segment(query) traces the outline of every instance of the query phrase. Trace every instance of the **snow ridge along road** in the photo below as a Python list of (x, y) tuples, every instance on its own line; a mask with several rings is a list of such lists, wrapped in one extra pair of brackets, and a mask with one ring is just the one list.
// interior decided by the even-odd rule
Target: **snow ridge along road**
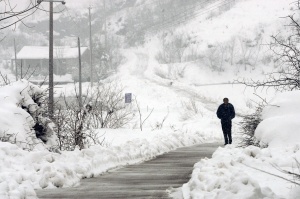
[(131, 198), (169, 198), (167, 191), (167, 189), (180, 187), (189, 180), (193, 169), (193, 165), (202, 158), (210, 158), (217, 147), (221, 145), (220, 143), (210, 143), (206, 144), (202, 144), (189, 147), (180, 148), (174, 151), (161, 155), (154, 159), (137, 165), (132, 165), (116, 170), (111, 171), (98, 177), (82, 180), (79, 187), (72, 188), (52, 189), (37, 190), (37, 194), (39, 198), (48, 199), (52, 198), (71, 199), (115, 199), (120, 198), (124, 199)]

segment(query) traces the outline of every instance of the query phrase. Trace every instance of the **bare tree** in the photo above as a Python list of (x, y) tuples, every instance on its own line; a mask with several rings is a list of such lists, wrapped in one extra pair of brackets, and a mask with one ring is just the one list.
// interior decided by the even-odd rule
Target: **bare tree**
[(91, 121), (90, 128), (120, 128), (124, 126), (130, 122), (134, 116), (134, 114), (131, 106), (124, 103), (123, 88), (121, 85), (116, 82), (111, 82), (103, 85), (99, 83), (92, 97), (91, 102), (92, 107), (93, 105), (93, 110), (90, 116), (89, 121)]
[(152, 131), (155, 130), (162, 129), (164, 124), (164, 123), (168, 117), (169, 115), (169, 106), (168, 108), (168, 112), (167, 113), (161, 121), (157, 121), (153, 127), (152, 125)]
[(56, 132), (58, 136), (61, 150), (74, 150), (77, 145), (81, 149), (85, 148), (91, 145), (104, 145), (105, 138), (103, 134), (99, 136), (99, 132), (95, 129), (110, 128), (120, 128), (128, 124), (134, 116), (134, 113), (130, 105), (129, 106), (124, 103), (123, 90), (121, 86), (118, 83), (112, 82), (105, 84), (98, 84), (98, 85), (91, 96), (88, 92), (83, 100), (84, 107), (80, 107), (78, 101), (78, 95), (74, 96), (70, 100), (70, 97), (64, 97), (58, 106), (54, 115), (54, 119), (57, 126)]
[[(290, 15), (285, 18), (289, 19), (289, 23), (287, 26), (290, 31), (288, 37), (283, 37), (279, 35), (275, 35), (271, 36), (273, 40), (269, 45), (274, 54), (276, 59), (275, 61), (279, 66), (275, 72), (270, 73), (266, 75), (266, 79), (262, 81), (254, 81), (252, 80), (247, 82), (246, 80), (238, 81), (248, 86), (257, 88), (258, 87), (265, 87), (269, 88), (272, 87), (278, 91), (291, 90), (296, 90), (300, 89), (300, 50), (298, 45), (300, 38), (300, 25), (298, 21), (300, 16), (296, 17), (294, 15)], [(298, 1), (295, 3), (299, 11), (300, 7), (300, 0), (296, 0)]]
[(203, 110), (200, 109), (197, 104), (195, 97), (194, 97), (187, 101), (181, 101), (182, 107), (181, 119), (184, 121), (189, 119), (199, 114), (203, 117), (204, 115)]
[(221, 62), (221, 54), (219, 50), (219, 46), (209, 45), (208, 48), (207, 52), (206, 50), (206, 55), (205, 55), (207, 59), (207, 61), (210, 67), (213, 71), (219, 71), (220, 73), (220, 68), (219, 66)]
[(236, 47), (236, 37), (232, 37), (228, 43), (228, 47), (227, 45), (229, 55), (230, 65), (232, 66), (234, 63)]
[(18, 3), (14, 3), (10, 0), (0, 0), (0, 23), (1, 21), (0, 30), (2, 30), (8, 28), (12, 26), (16, 26), (16, 24), (20, 22), (24, 24), (26, 27), (26, 24), (22, 21), (25, 19), (36, 12), (39, 8), (39, 4), (41, 4), (34, 0), (29, 0), (25, 6), (25, 7), (18, 5)]
[(85, 131), (87, 130), (86, 126), (88, 114), (92, 111), (92, 107), (88, 104), (82, 107), (79, 106), (78, 101), (69, 101), (65, 96), (63, 105), (58, 105), (56, 112), (54, 114), (54, 120), (57, 126), (56, 131), (57, 135), (59, 139), (60, 149), (63, 150), (74, 150), (77, 145), (82, 150), (84, 147)]
[[(165, 33), (161, 35), (161, 39), (163, 44), (162, 49), (156, 56), (156, 58), (159, 62), (163, 64), (176, 63), (180, 63), (184, 60), (183, 59), (184, 52), (188, 46), (188, 44), (189, 36), (184, 33), (177, 33), (173, 35), (174, 34), (170, 31), (169, 33)], [(166, 41), (168, 35), (172, 35), (172, 39), (170, 41)]]
[(10, 84), (10, 81), (7, 75), (2, 73), (0, 70), (0, 75), (1, 77), (0, 82), (0, 86), (2, 86)]
[[(135, 96), (135, 100), (139, 115), (140, 127), (141, 131), (143, 131), (143, 126), (146, 121), (150, 116), (152, 113), (154, 109), (154, 107), (147, 116), (143, 119), (142, 116), (142, 112), (139, 104)], [(163, 125), (163, 122), (162, 123)]]

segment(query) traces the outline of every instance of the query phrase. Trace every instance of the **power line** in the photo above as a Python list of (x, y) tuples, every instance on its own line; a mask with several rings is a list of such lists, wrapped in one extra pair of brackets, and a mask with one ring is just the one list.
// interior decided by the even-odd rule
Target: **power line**
[[(38, 9), (45, 12), (49, 13), (51, 11), (46, 10), (40, 3), (40, 7), (36, 8)], [(52, 12), (55, 14), (61, 13), (65, 11), (66, 7), (64, 9), (56, 12)], [(41, 7), (43, 8), (40, 8)]]
[[(173, 21), (173, 17), (176, 17), (182, 14), (185, 14), (190, 11), (191, 12), (192, 12), (197, 9), (197, 8), (201, 6), (202, 9), (202, 7), (205, 3), (212, 2), (211, 0), (202, 0), (202, 1), (195, 5), (193, 5), (193, 7), (187, 9), (185, 8), (177, 10), (177, 12), (179, 12), (178, 14), (174, 15), (173, 16), (168, 18), (169, 19), (164, 20), (164, 22), (169, 21)], [(149, 20), (143, 21), (144, 24), (148, 22), (152, 22), (153, 20), (151, 19)], [(149, 26), (151, 27), (157, 25), (156, 23), (155, 25)], [(213, 0), (213, 2), (217, 1), (219, 0)]]
[(74, 25), (75, 23), (76, 28), (78, 31), (78, 36), (82, 35), (82, 27), (80, 27), (80, 25), (75, 21), (73, 16), (71, 16), (70, 11), (68, 7), (66, 7), (66, 12), (73, 23)]
[[(0, 25), (0, 30), (2, 30), (12, 26), (16, 26), (17, 23), (20, 22), (26, 26), (26, 24), (21, 20), (23, 20), (28, 17), (32, 14), (34, 14), (37, 10), (37, 6), (38, 8), (39, 4), (34, 5), (31, 1), (28, 6), (23, 10), (18, 12), (14, 12), (15, 7), (12, 7), (10, 3), (11, 2), (8, 2), (8, 6), (10, 9), (9, 13), (8, 11), (7, 13), (6, 8), (7, 4), (5, 7), (5, 9), (4, 13), (0, 13), (0, 14), (4, 14), (4, 16), (3, 18), (0, 18), (0, 21), (4, 21), (9, 20), (14, 18), (18, 18), (17, 19), (11, 22), (8, 22), (8, 26), (7, 24), (3, 25)], [(5, 16), (6, 14), (9, 16)]]
[[(157, 1), (153, 1), (145, 4), (136, 5), (132, 6), (133, 8), (142, 7), (149, 5), (157, 5), (159, 6), (164, 5), (168, 5), (166, 4), (172, 2), (172, 0), (168, 0), (170, 1), (166, 3), (164, 2), (165, 0), (164, 1), (160, 0), (155, 0)], [(158, 4), (161, 3), (163, 4)]]
[[(184, 21), (186, 21), (186, 18), (188, 18), (188, 20), (190, 20), (200, 15), (205, 14), (219, 8), (221, 5), (225, 5), (224, 2), (229, 1), (227, 0), (222, 0), (216, 4), (206, 8), (207, 9), (201, 9), (193, 13), (193, 15), (186, 17), (187, 16), (178, 16), (183, 13), (181, 13), (171, 18), (168, 19), (167, 22), (161, 24), (155, 25), (149, 28), (151, 28), (157, 26), (156, 28), (149, 31), (150, 32), (157, 30), (158, 30), (163, 27), (163, 28), (167, 28), (171, 26), (179, 24)], [(175, 19), (177, 20), (175, 21), (173, 21), (173, 18), (175, 17), (179, 17)]]
[[(169, 17), (163, 21), (164, 22), (158, 24), (154, 24), (150, 26), (147, 26), (146, 29), (149, 29), (155, 27), (164, 26), (175, 23), (178, 19), (184, 19), (191, 18), (191, 16), (189, 16), (185, 15), (189, 12), (191, 13), (195, 13), (195, 10), (200, 8), (201, 10), (199, 11), (202, 11), (206, 9), (202, 9), (204, 5), (210, 2), (213, 2), (210, 0), (204, 0), (200, 2), (192, 7), (187, 9), (188, 8), (179, 9), (179, 13), (176, 14), (170, 17)], [(149, 20), (143, 21), (143, 25), (144, 24), (148, 22), (152, 22), (153, 20), (151, 19)], [(219, 0), (214, 0), (213, 3), (217, 2)], [(177, 19), (175, 22), (174, 19), (175, 18)], [(152, 31), (148, 31), (146, 32), (150, 32)], [(215, 6), (214, 4), (213, 6)], [(141, 29), (140, 31), (142, 31)], [(181, 16), (182, 15), (184, 16)]]
[[(155, 0), (157, 1), (153, 1), (145, 4), (141, 4), (136, 6), (135, 5), (128, 8), (135, 8), (144, 6), (158, 4), (158, 2), (161, 2), (161, 0)], [(96, 8), (103, 8), (103, 6), (93, 6)]]
[[(152, 29), (146, 32), (153, 33), (154, 31), (158, 31), (163, 28), (168, 28), (172, 26), (180, 24), (185, 21), (193, 19), (199, 16), (210, 12), (217, 9), (222, 6), (225, 5), (226, 5), (234, 1), (235, 0), (222, 0), (216, 4), (206, 9), (203, 9), (196, 12), (191, 16), (187, 17), (189, 19), (186, 19), (186, 16), (184, 16), (178, 17), (176, 21), (173, 21), (173, 19), (169, 19), (168, 22), (163, 23), (151, 26), (150, 28), (157, 26), (155, 29)], [(178, 14), (177, 16), (179, 16)]]
[[(168, 4), (165, 2), (160, 1), (162, 0), (155, 0), (157, 1), (152, 1), (145, 4), (141, 4), (136, 6), (136, 5), (129, 7), (127, 8), (133, 8), (135, 9), (139, 7), (144, 7), (150, 5), (162, 6), (163, 5), (163, 7), (161, 8), (166, 9), (166, 7), (164, 7)], [(94, 8), (99, 8), (97, 9), (102, 8), (103, 8), (103, 6), (94, 6)], [(215, 0), (206, 0), (207, 2), (210, 1), (217, 1)], [(168, 0), (170, 1), (167, 3), (172, 2), (172, 0)], [(148, 21), (144, 21), (147, 22), (152, 20), (146, 20)], [(160, 4), (161, 2), (162, 4)], [(192, 5), (191, 3), (190, 5)], [(193, 9), (195, 9), (194, 7)]]

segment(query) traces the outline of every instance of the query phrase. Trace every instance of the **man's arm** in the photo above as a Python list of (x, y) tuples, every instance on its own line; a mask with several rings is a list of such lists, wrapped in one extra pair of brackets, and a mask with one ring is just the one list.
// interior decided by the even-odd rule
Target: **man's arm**
[(221, 118), (221, 106), (219, 106), (217, 112), (217, 116), (220, 120)]
[(232, 107), (231, 114), (231, 119), (235, 118), (235, 110), (233, 105), (230, 106)]

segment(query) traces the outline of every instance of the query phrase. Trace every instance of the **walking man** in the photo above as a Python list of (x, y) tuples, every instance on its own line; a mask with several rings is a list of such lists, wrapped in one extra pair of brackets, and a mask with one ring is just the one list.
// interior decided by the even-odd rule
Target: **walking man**
[(228, 98), (224, 98), (223, 101), (224, 103), (220, 105), (217, 111), (217, 117), (222, 120), (221, 121), (222, 129), (224, 137), (225, 144), (223, 145), (231, 144), (232, 142), (231, 130), (232, 126), (232, 121), (231, 121), (235, 116), (235, 111), (233, 105), (229, 103), (229, 99)]

